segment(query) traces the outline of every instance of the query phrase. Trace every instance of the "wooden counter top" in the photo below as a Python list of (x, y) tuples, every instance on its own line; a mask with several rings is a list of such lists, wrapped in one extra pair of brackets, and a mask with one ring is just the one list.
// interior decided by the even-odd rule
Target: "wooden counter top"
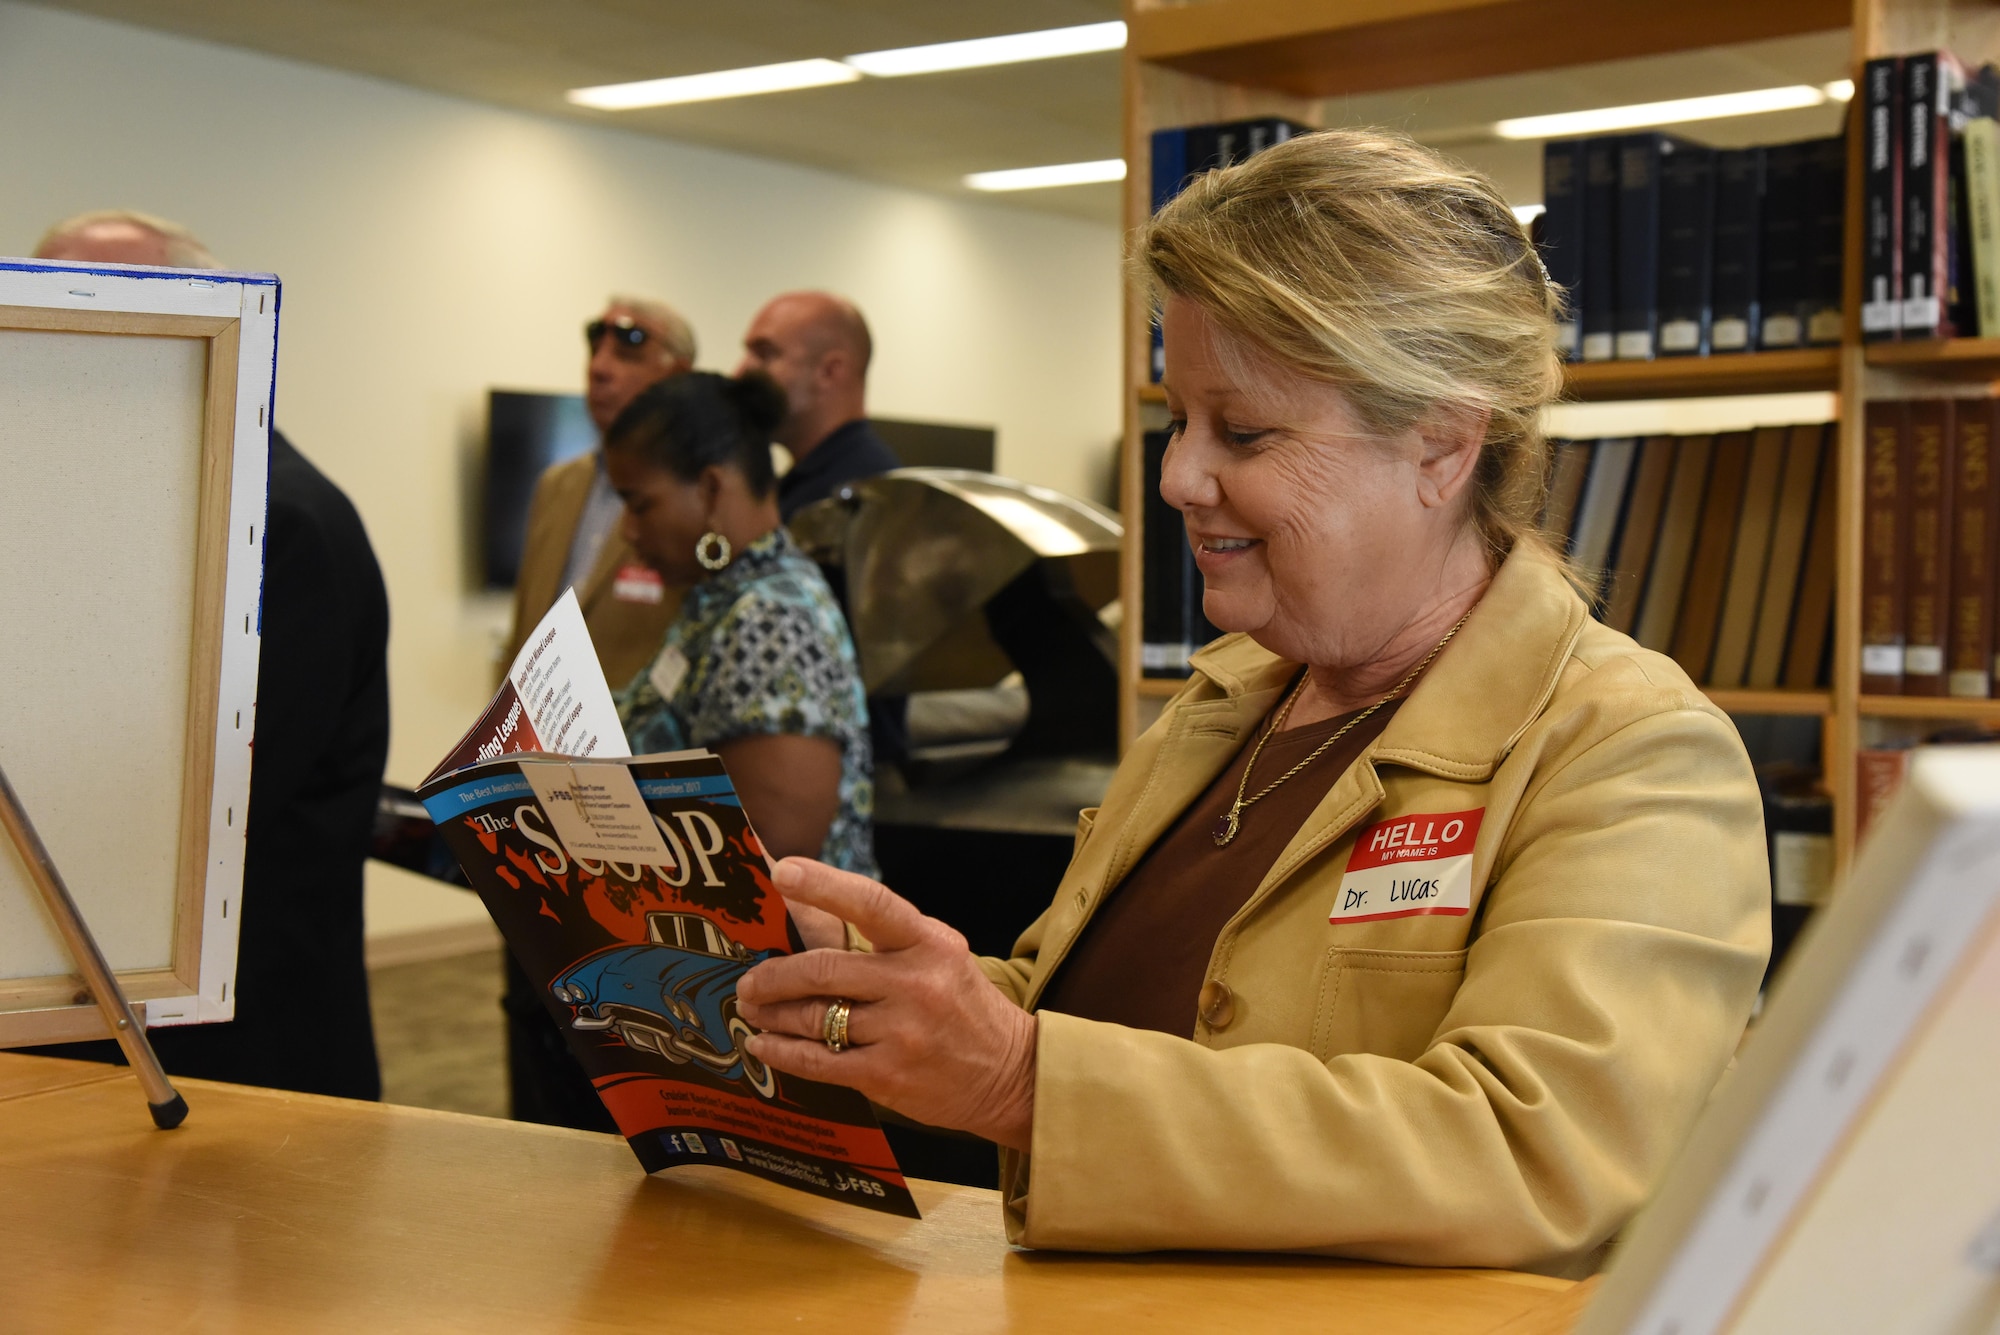
[(1589, 1286), (1496, 1271), (1407, 1269), (1304, 1259), (1184, 1254), (1115, 1258), (1019, 1252), (1006, 1245), (994, 1192), (915, 1181), (922, 1222), (873, 1214), (718, 1169), (686, 1168), (648, 1179), (618, 1138), (451, 1114), (180, 1080), (192, 1114), (179, 1131), (154, 1131), (134, 1079), (121, 1070), (0, 1052), (0, 1300), (8, 1330), (307, 1331), (710, 1331), (736, 1335), (794, 1325), (817, 1332), (1094, 1330), (1384, 1332), (1429, 1335), (1556, 1335), (1572, 1325)]

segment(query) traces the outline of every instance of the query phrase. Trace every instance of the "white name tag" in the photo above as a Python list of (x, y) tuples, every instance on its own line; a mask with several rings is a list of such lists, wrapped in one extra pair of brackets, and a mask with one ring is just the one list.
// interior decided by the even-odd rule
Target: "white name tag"
[(1366, 826), (1358, 833), (1329, 921), (1335, 923), (1375, 921), (1421, 915), (1465, 915), (1471, 904), (1473, 849), (1484, 808), (1467, 811), (1403, 816)]
[(689, 670), (689, 660), (676, 648), (667, 648), (657, 657), (648, 674), (649, 680), (662, 699), (670, 701)]

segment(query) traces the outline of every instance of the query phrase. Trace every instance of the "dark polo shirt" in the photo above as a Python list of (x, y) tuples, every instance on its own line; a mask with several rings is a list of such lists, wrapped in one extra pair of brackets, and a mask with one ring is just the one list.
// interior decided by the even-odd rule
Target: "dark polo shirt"
[(901, 467), (901, 462), (865, 418), (853, 420), (832, 431), (778, 482), (778, 495), (781, 518), (787, 522), (803, 507), (833, 495), (842, 485)]

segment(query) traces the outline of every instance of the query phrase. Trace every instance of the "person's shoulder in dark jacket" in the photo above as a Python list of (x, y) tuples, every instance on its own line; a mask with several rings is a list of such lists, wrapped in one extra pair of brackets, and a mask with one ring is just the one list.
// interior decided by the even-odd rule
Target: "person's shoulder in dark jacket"
[[(271, 435), (260, 618), (260, 652), (243, 886), (239, 910), (234, 1022), (156, 1029), (149, 1035), (166, 1069), (173, 1074), (364, 1099), (380, 1097), (380, 1081), (368, 1002), (363, 925), (363, 874), (388, 746), (387, 600), (384, 582), (359, 514), (340, 490), (275, 430)], [(104, 1041), (44, 1050), (53, 1054), (121, 1062), (115, 1043)]]
[[(272, 432), (258, 702), (247, 842), (233, 1079), (370, 1099), (380, 1093), (367, 995), (362, 908), (363, 873), (389, 742), (387, 593), (366, 529), (348, 497), (279, 433)], [(271, 1049), (306, 1048), (303, 1060)]]
[(779, 500), (781, 516), (787, 523), (800, 508), (831, 496), (845, 484), (900, 468), (903, 464), (864, 417), (836, 428), (779, 481)]

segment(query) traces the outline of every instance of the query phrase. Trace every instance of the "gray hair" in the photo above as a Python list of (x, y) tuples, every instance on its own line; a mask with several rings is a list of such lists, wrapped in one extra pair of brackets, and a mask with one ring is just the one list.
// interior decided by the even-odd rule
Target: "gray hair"
[(692, 366), (697, 354), (696, 336), (690, 323), (675, 309), (660, 301), (632, 296), (615, 294), (608, 299), (608, 305), (626, 307), (636, 312), (660, 330), (663, 347), (676, 361)]
[(105, 209), (77, 214), (58, 223), (45, 233), (35, 248), (38, 252), (60, 239), (99, 225), (122, 224), (153, 233), (165, 241), (167, 265), (180, 268), (219, 269), (224, 267), (211, 251), (183, 225), (142, 211), (127, 209)]

